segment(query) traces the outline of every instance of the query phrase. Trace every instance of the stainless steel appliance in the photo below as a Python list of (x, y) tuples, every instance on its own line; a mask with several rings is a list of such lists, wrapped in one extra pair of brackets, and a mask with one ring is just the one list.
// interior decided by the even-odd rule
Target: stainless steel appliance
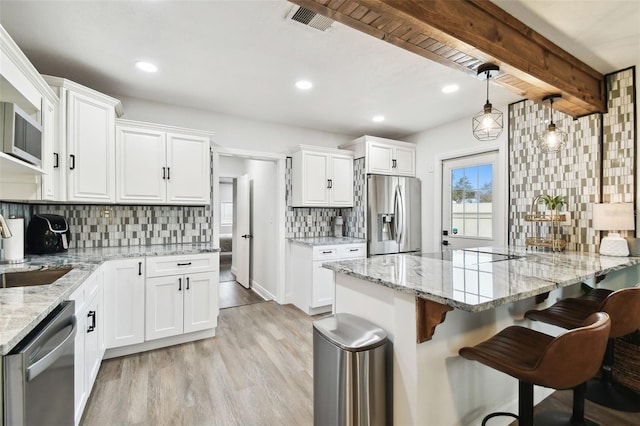
[(368, 175), (367, 182), (368, 209), (367, 222), (368, 256), (421, 251), (421, 181), (416, 178), (376, 175)]
[(74, 340), (76, 333), (76, 319), (74, 313), (75, 307), (73, 301), (65, 301), (50, 314), (4, 358), (4, 425), (74, 425)]
[(0, 145), (2, 151), (15, 157), (40, 167), (42, 163), (42, 128), (40, 124), (15, 104), (6, 102), (0, 102), (0, 138), (2, 138)]
[(26, 239), (27, 245), (27, 250), (31, 253), (39, 254), (60, 252), (68, 249), (71, 237), (68, 223), (63, 216), (50, 214), (35, 214), (31, 219), (27, 228), (27, 235)]

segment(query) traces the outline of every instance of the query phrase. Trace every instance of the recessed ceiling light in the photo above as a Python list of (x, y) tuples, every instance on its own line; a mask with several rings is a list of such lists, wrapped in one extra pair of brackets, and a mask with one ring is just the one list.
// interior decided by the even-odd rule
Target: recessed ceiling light
[(295, 83), (295, 85), (296, 87), (301, 90), (308, 90), (312, 88), (314, 86), (313, 85), (310, 81), (304, 80), (300, 80)]
[(153, 73), (158, 71), (158, 67), (155, 65), (151, 63), (142, 61), (140, 61), (136, 63), (136, 67), (144, 72)]
[(442, 92), (447, 94), (452, 93), (453, 93), (459, 90), (459, 86), (455, 84), (449, 84), (451, 85), (447, 85), (442, 88)]
[(382, 115), (377, 115), (373, 117), (372, 116), (372, 121), (375, 122), (383, 122), (385, 119), (386, 118)]

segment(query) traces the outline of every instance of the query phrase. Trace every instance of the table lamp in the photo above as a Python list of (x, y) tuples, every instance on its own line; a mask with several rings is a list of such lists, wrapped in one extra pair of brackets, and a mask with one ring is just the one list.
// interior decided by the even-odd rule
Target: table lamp
[(599, 254), (609, 256), (629, 256), (629, 250), (627, 241), (618, 234), (610, 231), (633, 230), (635, 227), (634, 208), (633, 203), (612, 203), (608, 204), (593, 204), (593, 226), (595, 230), (603, 231), (609, 231), (608, 235), (601, 239)]

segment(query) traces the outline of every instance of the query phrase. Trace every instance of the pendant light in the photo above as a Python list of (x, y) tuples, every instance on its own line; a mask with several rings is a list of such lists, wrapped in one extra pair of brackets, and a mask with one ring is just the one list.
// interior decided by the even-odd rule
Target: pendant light
[(499, 71), (499, 66), (492, 64), (482, 64), (477, 71), (477, 78), (486, 80), (487, 99), (482, 111), (473, 116), (472, 122), (472, 126), (474, 137), (480, 141), (489, 141), (494, 140), (503, 132), (503, 113), (493, 107), (489, 100), (489, 79), (497, 75)]
[(567, 133), (559, 130), (553, 120), (553, 103), (554, 99), (562, 98), (558, 93), (553, 95), (550, 95), (543, 98), (543, 103), (549, 100), (550, 104), (551, 113), (549, 125), (539, 138), (537, 142), (538, 147), (543, 153), (556, 152), (560, 151), (567, 143)]

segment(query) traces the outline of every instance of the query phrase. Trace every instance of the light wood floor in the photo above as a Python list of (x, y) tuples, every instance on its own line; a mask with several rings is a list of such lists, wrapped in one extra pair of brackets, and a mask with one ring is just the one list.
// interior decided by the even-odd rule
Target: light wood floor
[[(216, 337), (182, 345), (104, 361), (84, 414), (82, 425), (309, 425), (313, 424), (312, 375), (312, 319), (291, 305), (281, 306), (274, 302), (265, 302), (221, 310)], [(640, 415), (614, 412), (587, 401), (587, 415), (605, 426), (640, 425)], [(537, 409), (552, 408), (571, 411), (571, 392), (565, 391), (555, 393), (540, 404)]]
[(280, 306), (273, 301), (221, 310), (217, 337), (144, 353), (104, 361), (83, 417), (82, 425), (312, 425), (312, 319), (291, 305)]
[(251, 289), (247, 289), (237, 282), (235, 281), (235, 277), (231, 271), (231, 256), (227, 256), (221, 259), (220, 268), (219, 299), (219, 307), (222, 309), (255, 303), (264, 302), (263, 298)]

